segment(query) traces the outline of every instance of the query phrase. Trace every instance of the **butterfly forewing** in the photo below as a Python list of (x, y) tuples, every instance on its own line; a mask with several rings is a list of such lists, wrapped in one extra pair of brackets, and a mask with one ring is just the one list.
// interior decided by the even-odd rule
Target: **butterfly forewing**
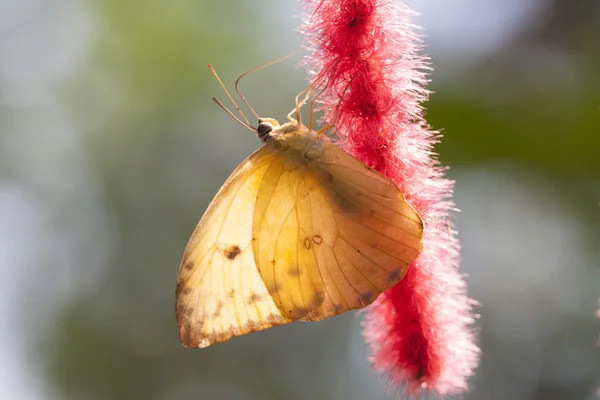
[(253, 225), (255, 250), (257, 267), (275, 303), (282, 313), (291, 319), (318, 320), (350, 310), (364, 307), (373, 302), (381, 292), (391, 287), (401, 280), (411, 263), (421, 252), (422, 221), (394, 183), (314, 133), (305, 133), (296, 140), (290, 134), (284, 145), (279, 146), (278, 155), (265, 174), (258, 193)]
[(255, 264), (252, 243), (252, 220), (255, 200), (264, 174), (276, 155), (269, 147), (263, 147), (251, 156), (234, 171), (210, 205), (194, 232), (186, 248), (179, 271), (176, 299), (176, 312), (182, 343), (188, 347), (202, 347), (227, 340), (232, 337), (289, 322), (276, 307), (259, 274)]

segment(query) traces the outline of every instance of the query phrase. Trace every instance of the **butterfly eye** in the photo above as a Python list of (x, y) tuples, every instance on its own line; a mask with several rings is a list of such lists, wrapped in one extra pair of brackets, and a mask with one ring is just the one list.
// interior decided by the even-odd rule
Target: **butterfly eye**
[(260, 139), (264, 141), (267, 141), (268, 135), (271, 131), (272, 133), (273, 128), (272, 124), (269, 122), (260, 122), (257, 128), (257, 133)]

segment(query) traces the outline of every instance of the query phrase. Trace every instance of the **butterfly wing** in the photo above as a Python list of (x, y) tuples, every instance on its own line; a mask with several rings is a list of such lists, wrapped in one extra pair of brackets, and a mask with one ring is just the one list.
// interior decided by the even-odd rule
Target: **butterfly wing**
[(287, 318), (307, 320), (320, 320), (350, 310), (364, 307), (373, 302), (381, 292), (393, 286), (402, 279), (410, 263), (416, 259), (422, 250), (421, 242), (423, 226), (421, 219), (405, 199), (399, 188), (391, 181), (334, 145), (325, 141), (302, 148), (323, 148), (312, 155), (296, 148), (285, 149), (274, 161), (265, 174), (258, 192), (253, 227), (255, 239), (253, 243), (258, 269), (275, 304)]
[(422, 250), (423, 223), (419, 215), (405, 199), (401, 191), (395, 183), (334, 145), (326, 142), (324, 151), (308, 165), (309, 173), (316, 178), (318, 190), (309, 191), (312, 213), (311, 217), (314, 225), (314, 250), (326, 290), (326, 297), (322, 305), (306, 316), (304, 320), (320, 320), (346, 311), (365, 307), (374, 301), (380, 293), (394, 286), (403, 278), (409, 266), (419, 255)]
[(225, 341), (232, 337), (290, 322), (275, 305), (256, 267), (252, 244), (252, 221), (255, 202), (263, 176), (277, 155), (271, 147), (264, 146), (253, 154), (234, 171), (210, 204), (195, 230), (186, 248), (179, 271), (176, 295), (176, 311), (181, 341), (187, 348), (203, 347)]
[(176, 310), (181, 340), (188, 347), (204, 347), (237, 336), (302, 319), (316, 321), (350, 310), (364, 307), (374, 301), (379, 294), (401, 280), (410, 264), (421, 252), (422, 221), (394, 183), (335, 146), (319, 139), (315, 146), (322, 150), (310, 156), (299, 147), (281, 148), (271, 141), (252, 155), (233, 172), (208, 208), (188, 243), (179, 271), (176, 299)]

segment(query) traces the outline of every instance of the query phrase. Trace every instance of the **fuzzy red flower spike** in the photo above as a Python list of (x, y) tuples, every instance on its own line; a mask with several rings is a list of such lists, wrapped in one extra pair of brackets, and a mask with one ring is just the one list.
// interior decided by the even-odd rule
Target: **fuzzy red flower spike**
[(311, 73), (313, 83), (327, 83), (327, 88), (320, 99), (324, 112), (323, 125), (334, 125), (339, 145), (362, 161), (395, 181), (424, 221), (423, 252), (411, 266), (401, 282), (381, 295), (368, 309), (364, 325), (365, 337), (371, 348), (373, 368), (386, 376), (395, 387), (402, 386), (415, 398), (427, 391), (442, 396), (467, 391), (467, 381), (477, 364), (479, 351), (474, 341), (472, 302), (466, 295), (466, 285), (458, 270), (459, 260), (459, 243), (448, 217), (455, 206), (450, 199), (453, 183), (444, 177), (444, 169), (438, 164), (432, 149), (440, 134), (431, 131), (423, 117), (421, 103), (427, 99), (428, 93), (425, 89), (427, 64), (425, 59), (417, 54), (420, 49), (420, 42), (412, 31), (409, 19), (413, 12), (391, 0), (303, 0), (307, 16), (302, 30), (314, 53), (305, 59), (305, 65)]

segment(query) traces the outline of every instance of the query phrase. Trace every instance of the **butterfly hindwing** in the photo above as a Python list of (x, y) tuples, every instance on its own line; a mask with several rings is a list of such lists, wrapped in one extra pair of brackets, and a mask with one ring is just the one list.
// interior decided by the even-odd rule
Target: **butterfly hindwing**
[[(253, 224), (254, 246), (257, 266), (269, 292), (280, 311), (290, 319), (319, 320), (350, 310), (364, 307), (373, 302), (381, 292), (391, 287), (401, 280), (411, 263), (421, 251), (422, 221), (393, 182), (322, 138), (307, 133), (296, 142), (290, 140), (281, 150), (265, 174), (258, 192)], [(317, 149), (308, 154), (303, 149)]]
[(321, 243), (314, 248), (319, 267), (326, 289), (326, 299), (320, 307), (306, 316), (303, 320), (320, 320), (349, 310), (362, 308), (374, 301), (381, 292), (390, 288), (400, 281), (406, 272), (410, 263), (416, 259), (422, 250), (421, 242), (423, 227), (422, 220), (405, 199), (401, 191), (392, 181), (368, 167), (352, 156), (330, 143), (325, 143), (325, 150), (307, 164), (309, 174), (317, 178), (318, 190), (311, 192), (310, 199), (314, 212), (312, 217), (315, 228), (314, 234)]

